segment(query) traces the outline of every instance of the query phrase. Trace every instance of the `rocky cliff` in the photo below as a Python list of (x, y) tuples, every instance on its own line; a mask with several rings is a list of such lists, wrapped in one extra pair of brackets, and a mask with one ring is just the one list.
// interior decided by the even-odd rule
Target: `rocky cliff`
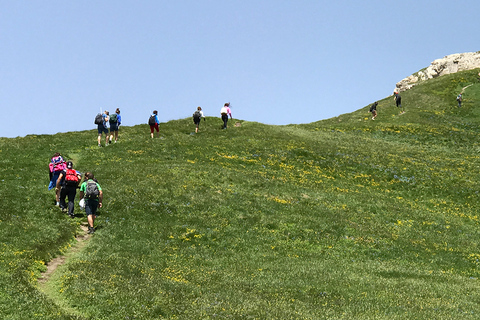
[(469, 70), (477, 68), (480, 68), (480, 51), (474, 52), (455, 54), (449, 55), (433, 61), (430, 66), (402, 80), (396, 84), (395, 91), (399, 92), (407, 90), (422, 81), (440, 76), (465, 70)]

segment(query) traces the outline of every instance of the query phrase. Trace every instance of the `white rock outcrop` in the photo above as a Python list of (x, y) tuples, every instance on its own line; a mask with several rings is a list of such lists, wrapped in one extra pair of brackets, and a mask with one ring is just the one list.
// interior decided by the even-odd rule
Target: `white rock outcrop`
[(420, 82), (429, 79), (435, 78), (446, 74), (455, 73), (459, 71), (475, 69), (476, 68), (480, 68), (480, 51), (476, 52), (472, 52), (448, 55), (443, 58), (439, 59), (433, 61), (430, 66), (398, 82), (394, 91), (401, 92), (411, 88)]

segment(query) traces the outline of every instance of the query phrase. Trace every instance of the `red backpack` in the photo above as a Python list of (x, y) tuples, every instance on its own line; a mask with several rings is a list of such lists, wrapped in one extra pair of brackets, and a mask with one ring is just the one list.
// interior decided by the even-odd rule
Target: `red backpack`
[(66, 186), (77, 187), (79, 182), (78, 175), (76, 171), (76, 170), (71, 169), (67, 169), (65, 175), (65, 184)]

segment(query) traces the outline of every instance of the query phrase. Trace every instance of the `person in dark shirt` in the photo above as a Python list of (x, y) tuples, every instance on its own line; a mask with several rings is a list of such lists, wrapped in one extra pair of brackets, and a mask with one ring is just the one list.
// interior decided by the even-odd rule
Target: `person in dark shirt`
[(401, 102), (401, 98), (400, 94), (396, 91), (394, 93), (394, 99), (396, 103), (396, 107), (402, 108), (402, 111), (399, 113), (402, 114), (405, 112), (403, 107), (402, 106)]
[(80, 181), (82, 177), (80, 173), (73, 169), (73, 164), (71, 160), (66, 162), (67, 167), (60, 174), (57, 180), (56, 188), (60, 190), (59, 205), (63, 212), (67, 211), (67, 205), (65, 200), (68, 195), (68, 215), (72, 218), (74, 218), (74, 202), (76, 194), (76, 190)]
[(374, 102), (370, 108), (370, 112), (372, 113), (372, 120), (376, 120), (375, 119), (377, 115), (376, 106), (377, 108), (378, 102), (375, 102), (375, 104)]

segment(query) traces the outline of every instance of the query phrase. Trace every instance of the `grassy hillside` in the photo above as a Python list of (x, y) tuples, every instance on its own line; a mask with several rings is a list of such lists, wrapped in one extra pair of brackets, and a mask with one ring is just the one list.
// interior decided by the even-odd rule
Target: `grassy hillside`
[[(479, 175), (480, 83), (475, 70), (430, 80), (401, 94), (406, 113), (400, 116), (391, 96), (379, 101), (377, 120), (371, 121), (367, 106), (353, 113), (305, 125), (271, 126), (250, 122), (221, 131), (221, 120), (213, 117), (201, 123), (201, 132), (195, 135), (191, 118), (161, 124), (161, 139), (151, 139), (146, 125), (121, 128), (119, 143), (103, 148), (96, 147), (96, 130), (0, 140), (0, 288), (0, 312), (4, 319), (409, 319), (476, 319), (480, 318), (479, 291), (480, 262), (478, 204)], [(57, 271), (44, 289), (40, 291), (36, 280), (51, 258), (67, 251), (86, 216), (76, 207), (76, 219), (70, 219), (53, 206), (53, 193), (47, 190), (47, 162), (56, 150), (73, 161), (80, 172), (93, 171), (104, 189), (105, 203), (97, 219), (97, 231), (83, 250), (75, 254)], [(455, 98), (462, 88), (470, 84), (464, 94), (464, 108), (457, 109)]]

